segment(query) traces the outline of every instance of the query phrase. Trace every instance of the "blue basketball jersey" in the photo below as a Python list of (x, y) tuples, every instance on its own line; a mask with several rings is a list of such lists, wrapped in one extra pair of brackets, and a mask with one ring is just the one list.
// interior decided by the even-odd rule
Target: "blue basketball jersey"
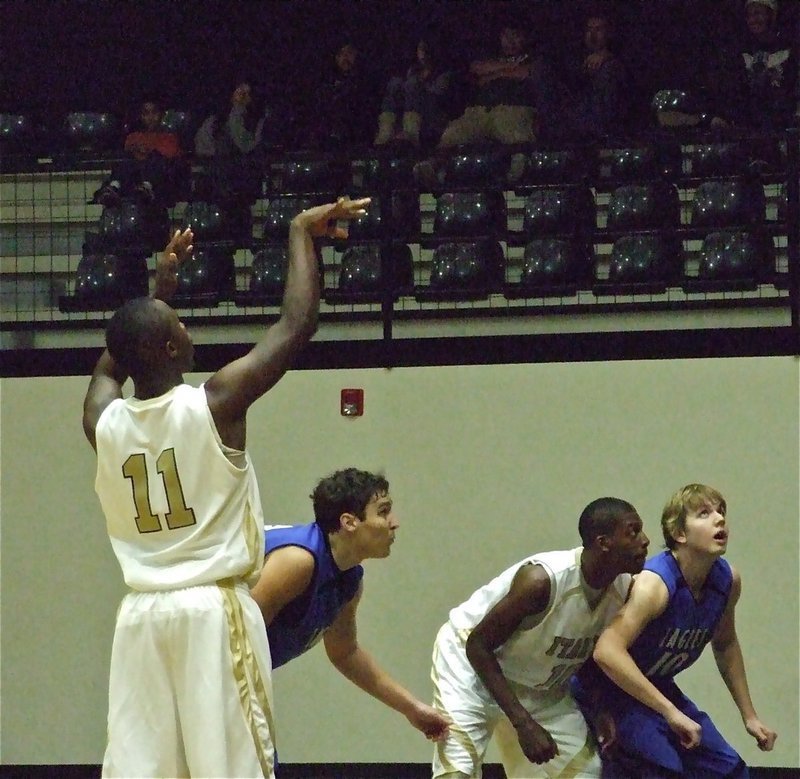
[[(747, 769), (739, 755), (722, 736), (708, 716), (683, 694), (674, 681), (675, 675), (695, 662), (713, 636), (727, 605), (732, 583), (732, 573), (728, 563), (720, 558), (714, 562), (705, 581), (699, 599), (693, 596), (673, 555), (668, 550), (647, 561), (643, 569), (656, 573), (664, 582), (669, 592), (669, 601), (663, 613), (647, 625), (628, 650), (642, 672), (680, 711), (701, 725), (701, 743), (692, 750), (684, 749), (662, 716), (626, 693), (616, 685), (590, 660), (571, 684), (573, 693), (590, 723), (598, 712), (597, 707), (612, 715), (616, 725), (616, 737), (620, 757), (636, 765), (636, 769), (622, 769), (613, 762), (604, 763), (604, 776), (649, 776), (663, 768), (677, 776), (707, 779), (735, 776), (739, 779), (747, 777)], [(594, 697), (588, 694), (594, 687)]]
[(696, 661), (713, 635), (726, 607), (732, 584), (732, 574), (729, 564), (720, 557), (714, 562), (704, 583), (700, 597), (696, 600), (683, 577), (676, 559), (668, 550), (647, 561), (643, 569), (656, 573), (664, 582), (669, 592), (669, 600), (664, 612), (648, 624), (629, 649), (630, 654), (647, 678), (659, 687)]
[(306, 525), (292, 526), (266, 526), (265, 531), (265, 555), (284, 546), (296, 546), (306, 549), (314, 556), (315, 568), (313, 578), (306, 591), (285, 606), (275, 617), (267, 629), (273, 668), (277, 668), (311, 648), (321, 637), (347, 603), (356, 595), (363, 575), (363, 568), (360, 564), (342, 572), (334, 562), (326, 536), (316, 523)]

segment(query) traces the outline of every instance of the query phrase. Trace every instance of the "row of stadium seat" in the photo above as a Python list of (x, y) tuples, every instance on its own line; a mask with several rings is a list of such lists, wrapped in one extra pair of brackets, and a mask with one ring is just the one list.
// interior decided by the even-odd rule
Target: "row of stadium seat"
[[(785, 274), (776, 273), (774, 247), (770, 236), (758, 231), (714, 231), (703, 239), (697, 263), (688, 264), (682, 242), (670, 233), (655, 232), (624, 235), (614, 241), (609, 255), (596, 254), (592, 245), (575, 238), (538, 238), (525, 245), (521, 257), (513, 258), (500, 242), (489, 238), (466, 242), (442, 242), (433, 249), (429, 263), (414, 263), (410, 247), (403, 242), (358, 244), (341, 249), (336, 285), (324, 291), (328, 303), (379, 303), (387, 297), (394, 301), (409, 295), (420, 301), (480, 300), (499, 293), (510, 299), (519, 298), (570, 296), (587, 289), (598, 295), (659, 294), (674, 286), (692, 292), (756, 289), (759, 284), (787, 285)], [(242, 285), (237, 290), (233, 250), (217, 246), (196, 249), (193, 258), (181, 268), (175, 305), (187, 307), (215, 306), (225, 298), (241, 306), (272, 306), (280, 304), (286, 274), (287, 250), (284, 244), (264, 244), (253, 256)], [(95, 253), (82, 257), (77, 270), (74, 295), (62, 297), (61, 307), (63, 311), (112, 309), (126, 298), (147, 292), (147, 259), (134, 253)], [(519, 279), (510, 280), (518, 269)]]

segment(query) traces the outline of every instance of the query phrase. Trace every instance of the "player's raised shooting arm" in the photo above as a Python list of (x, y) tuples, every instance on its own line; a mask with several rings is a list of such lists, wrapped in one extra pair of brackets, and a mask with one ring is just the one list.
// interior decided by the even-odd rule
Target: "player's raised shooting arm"
[(530, 716), (521, 704), (505, 678), (495, 653), (520, 627), (525, 620), (546, 610), (550, 600), (551, 583), (547, 573), (540, 565), (524, 564), (516, 573), (508, 593), (491, 609), (471, 632), (466, 643), (467, 658), (493, 697), (515, 727), (530, 720)]
[[(243, 423), (247, 410), (252, 403), (271, 388), (284, 374), (300, 350), (310, 339), (316, 330), (320, 295), (320, 283), (314, 238), (347, 236), (345, 232), (336, 227), (337, 220), (350, 220), (363, 215), (370, 199), (352, 201), (341, 197), (337, 202), (311, 208), (297, 215), (290, 223), (287, 276), (280, 317), (247, 354), (223, 367), (206, 382), (205, 387), (211, 411), (224, 442), (242, 449), (244, 441)], [(226, 436), (226, 431), (233, 432), (233, 437)]]
[[(98, 421), (105, 408), (115, 399), (122, 397), (122, 387), (129, 377), (114, 360), (106, 348), (96, 363), (84, 401), (82, 422), (85, 436), (93, 448), (97, 448), (95, 433)], [(166, 301), (171, 297), (177, 286), (177, 272), (179, 265), (191, 255), (193, 235), (190, 229), (182, 231), (176, 230), (163, 252), (159, 254), (156, 265), (155, 286), (152, 297)]]
[(96, 450), (96, 427), (102, 413), (113, 400), (122, 397), (122, 388), (128, 377), (118, 366), (107, 350), (104, 350), (95, 367), (84, 399), (82, 421), (84, 433), (92, 448)]

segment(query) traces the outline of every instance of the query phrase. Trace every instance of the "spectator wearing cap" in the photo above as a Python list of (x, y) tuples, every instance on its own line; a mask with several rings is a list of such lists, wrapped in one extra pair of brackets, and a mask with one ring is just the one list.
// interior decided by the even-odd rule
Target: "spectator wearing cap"
[(711, 74), (709, 83), (716, 83), (717, 113), (735, 125), (761, 130), (776, 131), (785, 129), (795, 124), (796, 96), (798, 78), (797, 43), (783, 37), (778, 21), (780, 10), (778, 0), (746, 0), (744, 17), (745, 25), (745, 38), (730, 60), (721, 63), (719, 70)]

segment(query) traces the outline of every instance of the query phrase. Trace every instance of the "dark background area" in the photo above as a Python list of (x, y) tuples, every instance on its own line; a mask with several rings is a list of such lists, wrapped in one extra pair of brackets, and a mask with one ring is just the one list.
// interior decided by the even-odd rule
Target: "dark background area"
[[(460, 67), (495, 43), (497, 25), (508, 15), (524, 20), (534, 43), (557, 65), (580, 53), (582, 21), (587, 10), (596, 6), (611, 9), (617, 21), (618, 48), (629, 66), (642, 101), (659, 88), (678, 87), (692, 81), (697, 68), (722, 47), (733, 45), (743, 29), (743, 0), (625, 0), (599, 3), (588, 0), (529, 0), (525, 3), (476, 0), (278, 0), (268, 2), (221, 0), (182, 2), (176, 0), (1, 0), (0, 5), (0, 111), (51, 115), (73, 110), (109, 110), (119, 114), (130, 111), (144, 97), (155, 94), (169, 107), (208, 112), (227, 99), (233, 82), (241, 77), (251, 80), (260, 96), (277, 109), (303, 107), (339, 44), (349, 38), (358, 45), (378, 91), (393, 72), (403, 71), (420, 33), (434, 32), (441, 38), (446, 59)], [(800, 1), (783, 0), (780, 24), (795, 35)]]

